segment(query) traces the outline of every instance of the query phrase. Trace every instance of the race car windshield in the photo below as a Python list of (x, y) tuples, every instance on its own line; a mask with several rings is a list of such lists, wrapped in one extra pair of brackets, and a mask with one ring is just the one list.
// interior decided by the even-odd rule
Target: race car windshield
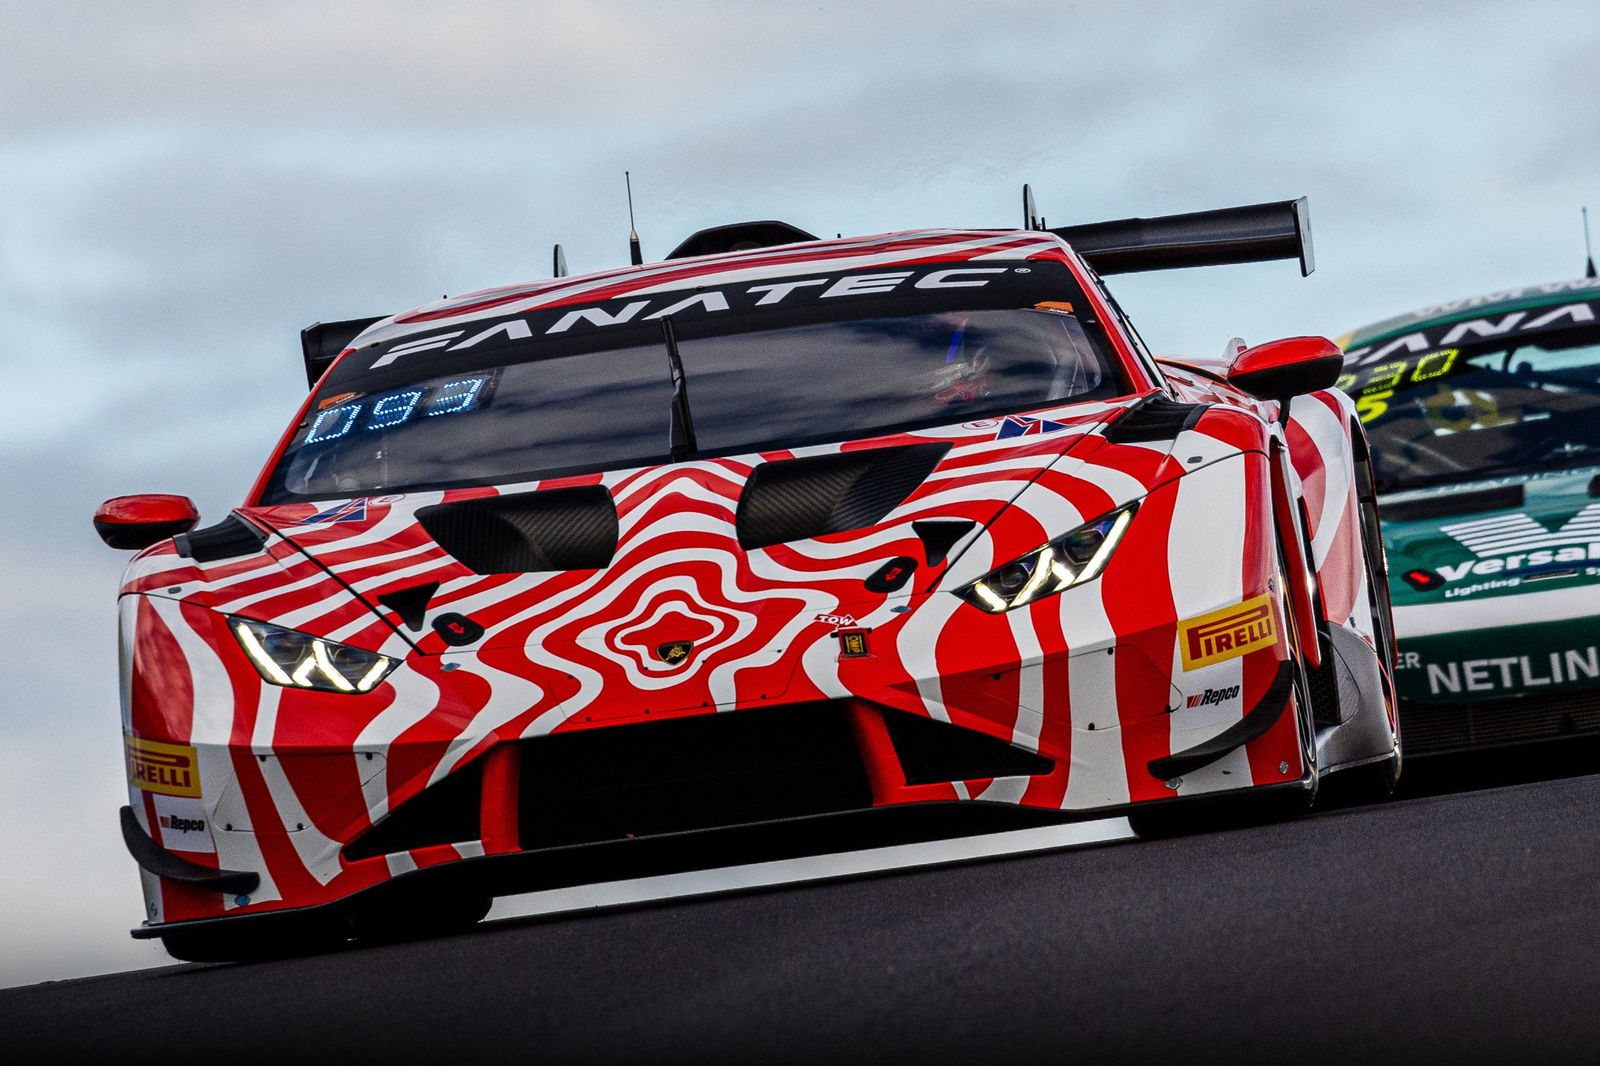
[(1440, 348), (1420, 354), (1403, 353), (1343, 377), (1338, 384), (1353, 396), (1370, 440), (1381, 492), (1490, 476), (1558, 469), (1600, 462), (1600, 329), (1590, 328), (1512, 342), (1502, 341)]
[[(674, 323), (693, 422), (695, 458), (866, 437), (907, 429), (944, 425), (1067, 402), (1114, 397), (1127, 391), (1100, 326), (1058, 299), (1027, 308), (954, 309), (913, 314), (795, 322), (778, 328), (729, 331), (701, 322)], [(366, 391), (337, 384), (325, 386), (274, 471), (262, 503), (514, 481), (669, 462), (674, 413), (669, 357), (657, 322), (642, 334), (648, 342), (532, 359), (529, 345), (495, 349), (502, 362)]]

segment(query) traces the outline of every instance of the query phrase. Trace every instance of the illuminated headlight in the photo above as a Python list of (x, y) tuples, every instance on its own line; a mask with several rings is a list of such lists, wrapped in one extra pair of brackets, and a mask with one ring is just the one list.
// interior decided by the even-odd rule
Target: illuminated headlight
[(399, 660), (282, 627), (232, 616), (228, 624), (247, 655), (264, 680), (275, 685), (323, 691), (362, 693), (372, 690), (398, 665)]
[(956, 594), (985, 611), (996, 614), (1018, 608), (1098, 577), (1123, 536), (1137, 505), (1130, 504), (1079, 527), (955, 590)]

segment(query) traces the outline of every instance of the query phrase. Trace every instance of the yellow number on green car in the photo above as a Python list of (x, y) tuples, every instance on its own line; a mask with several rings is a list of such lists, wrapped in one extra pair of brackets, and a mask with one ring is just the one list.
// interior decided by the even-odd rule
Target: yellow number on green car
[(1373, 368), (1369, 379), (1362, 393), (1371, 394), (1386, 390), (1390, 392), (1399, 386), (1402, 378), (1411, 365), (1406, 360), (1379, 365)]
[(1447, 348), (1425, 355), (1418, 360), (1411, 376), (1411, 382), (1418, 382), (1448, 374), (1459, 354), (1459, 349)]
[(1360, 419), (1364, 423), (1369, 422), (1381, 416), (1387, 411), (1388, 405), (1387, 400), (1393, 396), (1394, 390), (1390, 388), (1376, 393), (1365, 391), (1355, 400)]

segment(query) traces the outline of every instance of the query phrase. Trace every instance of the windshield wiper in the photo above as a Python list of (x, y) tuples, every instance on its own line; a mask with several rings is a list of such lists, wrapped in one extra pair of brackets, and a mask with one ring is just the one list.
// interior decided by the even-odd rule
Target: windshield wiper
[(671, 409), (672, 417), (669, 444), (670, 454), (673, 462), (684, 462), (697, 448), (691, 413), (686, 388), (686, 375), (679, 352), (671, 319), (669, 315), (661, 319), (663, 342), (668, 354), (672, 391)]

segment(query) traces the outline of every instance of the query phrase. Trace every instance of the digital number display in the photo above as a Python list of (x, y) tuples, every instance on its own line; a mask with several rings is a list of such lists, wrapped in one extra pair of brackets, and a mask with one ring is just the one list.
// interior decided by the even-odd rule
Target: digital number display
[(464, 413), (476, 409), (485, 401), (490, 378), (487, 374), (413, 386), (365, 397), (325, 409), (317, 414), (302, 441), (302, 445), (316, 445), (347, 438), (354, 434), (393, 428), (414, 420)]
[(1389, 399), (1398, 391), (1444, 376), (1454, 369), (1461, 352), (1456, 348), (1446, 348), (1424, 354), (1414, 360), (1404, 359), (1382, 363), (1355, 373), (1347, 373), (1340, 376), (1334, 386), (1354, 396), (1362, 423), (1370, 422), (1387, 412)]

